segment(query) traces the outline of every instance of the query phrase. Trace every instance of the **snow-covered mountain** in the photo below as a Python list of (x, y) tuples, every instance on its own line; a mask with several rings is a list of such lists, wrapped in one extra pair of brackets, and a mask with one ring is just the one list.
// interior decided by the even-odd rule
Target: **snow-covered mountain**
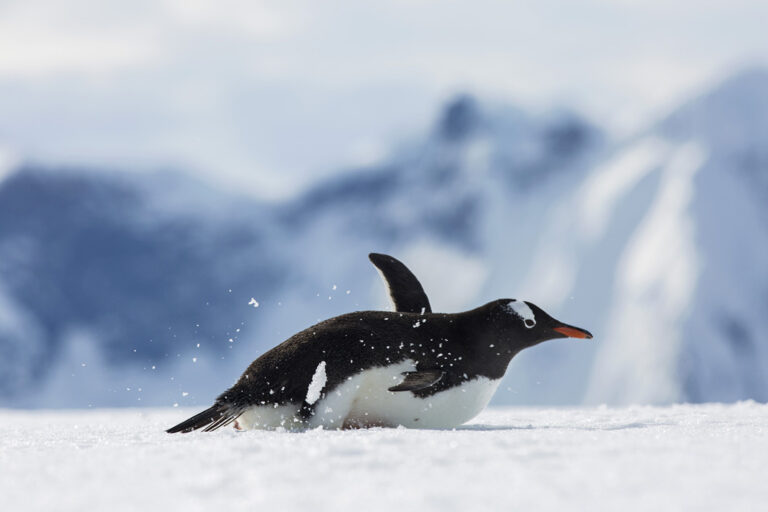
[[(589, 402), (627, 403), (642, 402), (768, 400), (768, 244), (768, 72), (760, 70), (737, 75), (707, 94), (688, 103), (637, 138), (617, 148), (604, 162), (594, 168), (569, 198), (552, 211), (538, 248), (535, 267), (530, 268), (524, 291), (541, 294), (543, 302), (558, 305), (571, 316), (599, 326), (594, 356), (563, 365), (562, 371), (583, 365), (587, 379), (577, 382), (577, 395)], [(581, 292), (580, 301), (569, 301), (571, 295)], [(541, 366), (550, 363), (541, 357)]]
[(734, 77), (709, 94), (684, 106), (637, 138), (622, 144), (609, 144), (598, 128), (567, 111), (536, 115), (462, 96), (448, 104), (430, 133), (398, 150), (377, 166), (346, 171), (287, 202), (267, 203), (215, 193), (181, 175), (169, 173), (139, 177), (71, 170), (23, 167), (0, 183), (0, 372), (0, 405), (47, 406), (207, 403), (258, 354), (319, 319), (355, 309), (387, 308), (385, 292), (366, 257), (369, 251), (390, 252), (407, 262), (421, 279), (435, 310), (456, 311), (503, 296), (529, 299), (565, 321), (589, 328), (596, 336), (591, 342), (564, 340), (541, 345), (517, 356), (495, 400), (500, 403), (658, 402), (767, 399), (768, 346), (762, 334), (768, 330), (768, 108), (768, 72), (754, 71)]
[(605, 346), (596, 360), (588, 397), (593, 400), (628, 401), (727, 401), (749, 398), (768, 401), (768, 184), (768, 71), (760, 70), (737, 75), (712, 92), (683, 106), (635, 144), (654, 144), (656, 161), (637, 170), (636, 185), (617, 196), (617, 202), (637, 202), (644, 209), (615, 267), (614, 299), (610, 313)]

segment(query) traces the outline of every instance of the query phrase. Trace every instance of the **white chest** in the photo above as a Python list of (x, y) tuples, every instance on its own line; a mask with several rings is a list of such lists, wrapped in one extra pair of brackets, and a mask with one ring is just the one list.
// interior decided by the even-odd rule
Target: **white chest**
[[(315, 425), (339, 426), (340, 416), (344, 416), (342, 426), (356, 427), (375, 426), (403, 426), (411, 428), (452, 428), (460, 425), (476, 416), (489, 403), (500, 381), (479, 377), (461, 385), (425, 398), (416, 397), (410, 391), (390, 392), (388, 388), (401, 382), (403, 372), (415, 370), (415, 365), (411, 360), (396, 365), (368, 370), (357, 375), (330, 393), (318, 407), (312, 420)], [(333, 414), (337, 411), (342, 414)]]
[[(479, 377), (461, 385), (425, 398), (418, 398), (410, 392), (391, 392), (387, 389), (401, 382), (403, 372), (416, 370), (414, 362), (409, 360), (392, 366), (370, 369), (351, 377), (345, 382), (329, 392), (316, 403), (315, 414), (310, 421), (309, 427), (339, 428), (352, 427), (385, 426), (394, 427), (400, 425), (410, 428), (451, 428), (461, 425), (481, 412), (491, 399), (500, 381)], [(294, 428), (299, 426), (294, 418), (298, 406), (287, 405), (278, 407), (266, 406), (250, 408), (237, 420), (241, 428), (274, 428), (279, 427)]]

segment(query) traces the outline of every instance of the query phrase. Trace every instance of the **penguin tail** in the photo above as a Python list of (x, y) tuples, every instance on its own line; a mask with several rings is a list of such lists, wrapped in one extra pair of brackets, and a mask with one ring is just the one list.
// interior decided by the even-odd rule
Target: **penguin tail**
[(186, 433), (201, 429), (206, 432), (213, 431), (232, 422), (242, 413), (242, 409), (227, 403), (216, 403), (211, 407), (166, 430), (167, 433)]

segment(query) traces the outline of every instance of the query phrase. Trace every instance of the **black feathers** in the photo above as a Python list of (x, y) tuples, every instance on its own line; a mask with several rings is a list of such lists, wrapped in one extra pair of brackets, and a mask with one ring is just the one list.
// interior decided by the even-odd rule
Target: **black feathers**
[(421, 313), (430, 313), (432, 310), (428, 299), (420, 283), (413, 273), (401, 262), (392, 256), (375, 253), (371, 253), (368, 258), (381, 272), (387, 284), (396, 311), (400, 312)]

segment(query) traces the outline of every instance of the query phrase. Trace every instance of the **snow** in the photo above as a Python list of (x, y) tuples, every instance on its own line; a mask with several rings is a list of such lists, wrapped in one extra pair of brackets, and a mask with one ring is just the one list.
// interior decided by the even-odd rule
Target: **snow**
[(0, 183), (17, 168), (20, 162), (20, 159), (16, 153), (8, 147), (0, 143)]
[[(661, 175), (660, 192), (627, 245), (626, 252), (618, 263), (615, 286), (618, 296), (608, 317), (613, 319), (607, 330), (605, 341), (595, 360), (595, 368), (587, 394), (587, 401), (662, 403), (678, 401), (684, 398), (683, 385), (677, 373), (683, 339), (679, 332), (695, 294), (700, 264), (697, 258), (694, 224), (689, 215), (694, 179), (703, 159), (702, 150), (695, 145), (687, 144), (678, 149)], [(649, 350), (649, 340), (653, 340), (654, 350)]]
[[(621, 144), (574, 183), (575, 188), (551, 203), (555, 207), (541, 214), (540, 236), (531, 242), (531, 264), (525, 267), (523, 283), (512, 288), (516, 296), (525, 297), (560, 319), (588, 328), (595, 334), (595, 342), (577, 346), (551, 342), (521, 354), (513, 360), (495, 402), (611, 404), (731, 401), (742, 399), (768, 400), (768, 347), (762, 334), (768, 329), (764, 307), (768, 280), (768, 268), (763, 264), (768, 250), (766, 187), (759, 182), (766, 174), (765, 139), (768, 115), (768, 98), (764, 72), (758, 89), (755, 76), (742, 77), (678, 110), (667, 120), (636, 139)], [(494, 271), (493, 282), (510, 283), (512, 278)]]
[(590, 174), (576, 195), (580, 200), (581, 226), (586, 237), (593, 239), (603, 234), (619, 200), (653, 169), (661, 164), (668, 151), (668, 145), (660, 138), (649, 136), (634, 143), (603, 164), (596, 167)]
[(318, 365), (313, 375), (312, 379), (308, 388), (305, 400), (310, 405), (315, 403), (320, 397), (322, 391), (327, 381), (327, 376), (325, 370), (326, 365), (325, 361), (321, 361)]
[(68, 411), (0, 411), (0, 494), (8, 509), (43, 510), (202, 510), (255, 508), (286, 511), (327, 510), (566, 510), (758, 510), (768, 499), (764, 476), (768, 470), (768, 406), (746, 401), (734, 404), (678, 405), (666, 407), (585, 408), (569, 409), (492, 408), (464, 427), (453, 430), (376, 429), (352, 431), (313, 430), (302, 433), (223, 430), (208, 434), (167, 435), (162, 430), (197, 411), (189, 409), (139, 409)]

